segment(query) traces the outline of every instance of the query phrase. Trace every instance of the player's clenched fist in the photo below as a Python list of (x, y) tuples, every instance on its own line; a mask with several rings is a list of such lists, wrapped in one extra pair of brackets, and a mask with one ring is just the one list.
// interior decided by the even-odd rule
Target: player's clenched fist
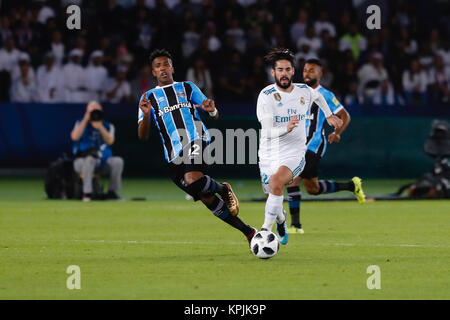
[(291, 118), (289, 122), (287, 127), (287, 131), (290, 132), (295, 128), (298, 126), (299, 121), (298, 116), (295, 116)]
[(207, 112), (214, 112), (216, 108), (215, 109), (215, 104), (213, 100), (209, 99), (205, 99), (202, 103), (202, 105), (195, 105), (198, 107), (202, 109)]
[(142, 111), (144, 114), (144, 116), (149, 116), (151, 109), (151, 103), (149, 99), (143, 98), (140, 103), (139, 106)]

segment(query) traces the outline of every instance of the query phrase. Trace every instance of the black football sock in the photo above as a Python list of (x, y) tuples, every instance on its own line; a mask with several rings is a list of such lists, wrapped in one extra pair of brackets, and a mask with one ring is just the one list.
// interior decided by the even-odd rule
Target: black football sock
[(215, 180), (206, 175), (187, 186), (187, 188), (191, 195), (210, 194), (212, 195), (217, 193), (222, 197), (227, 196), (228, 188), (224, 184), (216, 182)]
[(355, 186), (353, 181), (349, 181), (349, 182), (340, 183), (336, 182), (335, 185), (335, 192), (342, 191), (349, 191), (353, 192), (355, 190)]
[(319, 180), (319, 194), (334, 193), (334, 192), (345, 191), (351, 191), (353, 192), (355, 188), (353, 181), (351, 181), (344, 183), (337, 183), (331, 180)]
[(212, 178), (206, 175), (204, 177), (206, 180), (205, 187), (203, 192), (209, 192), (213, 194), (216, 193), (220, 195), (221, 197), (225, 197), (226, 196), (228, 192), (228, 188), (223, 184), (216, 181)]
[(301, 193), (300, 188), (297, 186), (293, 187), (288, 187), (287, 189), (288, 195), (289, 207), (291, 218), (291, 225), (297, 228), (301, 228), (300, 217), (300, 213)]
[(236, 216), (232, 216), (229, 211), (225, 204), (222, 200), (215, 196), (214, 195), (214, 200), (210, 204), (206, 205), (211, 211), (214, 215), (222, 220), (231, 226), (241, 231), (246, 236), (253, 232), (253, 228), (245, 224), (241, 219)]

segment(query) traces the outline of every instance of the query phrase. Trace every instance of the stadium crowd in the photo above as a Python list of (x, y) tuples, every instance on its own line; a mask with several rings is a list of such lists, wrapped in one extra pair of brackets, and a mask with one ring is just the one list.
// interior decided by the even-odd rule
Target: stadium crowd
[[(288, 47), (295, 53), (297, 69), (301, 70), (304, 60), (317, 57), (324, 62), (323, 85), (334, 91), (343, 104), (404, 104), (449, 103), (450, 94), (450, 9), (446, 1), (433, 0), (425, 1), (387, 0), (372, 1), (356, 0), (107, 0), (100, 1), (79, 0), (17, 0), (0, 2), (0, 101), (57, 103), (83, 103), (93, 100), (112, 103), (137, 101), (142, 93), (156, 85), (148, 61), (149, 52), (156, 48), (167, 48), (175, 57), (175, 79), (193, 81), (209, 96), (221, 101), (254, 102), (257, 94), (271, 79), (263, 57), (271, 47)], [(66, 26), (66, 7), (72, 3), (81, 7), (82, 30), (69, 30)], [(368, 4), (377, 4), (381, 10), (381, 30), (369, 30), (366, 25)], [(302, 81), (301, 72), (297, 72), (295, 81)]]

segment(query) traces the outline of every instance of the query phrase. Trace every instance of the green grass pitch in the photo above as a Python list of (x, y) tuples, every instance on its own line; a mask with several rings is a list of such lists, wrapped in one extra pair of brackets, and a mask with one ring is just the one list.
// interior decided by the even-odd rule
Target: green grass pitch
[[(287, 246), (282, 246), (277, 256), (268, 260), (259, 260), (250, 253), (247, 242), (243, 235), (217, 219), (202, 204), (184, 200), (184, 194), (168, 180), (125, 180), (123, 188), (123, 197), (146, 197), (147, 201), (101, 202), (59, 201), (45, 200), (42, 181), (38, 179), (0, 179), (0, 299), (192, 299), (196, 300), (225, 299), (239, 300), (258, 299), (450, 299), (450, 201), (382, 201), (370, 202), (362, 206), (355, 201), (337, 202), (302, 202), (302, 220), (306, 234), (292, 235)], [(260, 186), (256, 180), (230, 180), (241, 201), (240, 218), (258, 228), (262, 225), (264, 214), (264, 203), (242, 201), (254, 197), (261, 197)], [(365, 181), (366, 194), (379, 195), (395, 191), (404, 181), (372, 181)], [(81, 290), (69, 290), (66, 285), (69, 275), (66, 271), (69, 265), (80, 266)], [(372, 264), (380, 267), (381, 289), (368, 290), (367, 280), (371, 275), (366, 270)]]

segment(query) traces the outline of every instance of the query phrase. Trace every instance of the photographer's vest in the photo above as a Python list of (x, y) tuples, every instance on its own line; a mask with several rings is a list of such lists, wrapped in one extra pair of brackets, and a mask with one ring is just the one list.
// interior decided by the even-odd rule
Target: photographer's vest
[[(84, 154), (88, 154), (100, 159), (101, 163), (104, 163), (108, 158), (112, 156), (112, 151), (111, 146), (107, 145), (104, 141), (100, 131), (91, 126), (89, 122), (86, 127), (80, 140), (74, 143), (73, 148), (73, 152), (74, 156), (83, 156)], [(115, 130), (114, 125), (106, 121), (103, 121), (103, 125), (108, 132), (114, 137), (114, 132)], [(76, 122), (75, 127), (76, 127), (80, 124), (81, 120)]]

